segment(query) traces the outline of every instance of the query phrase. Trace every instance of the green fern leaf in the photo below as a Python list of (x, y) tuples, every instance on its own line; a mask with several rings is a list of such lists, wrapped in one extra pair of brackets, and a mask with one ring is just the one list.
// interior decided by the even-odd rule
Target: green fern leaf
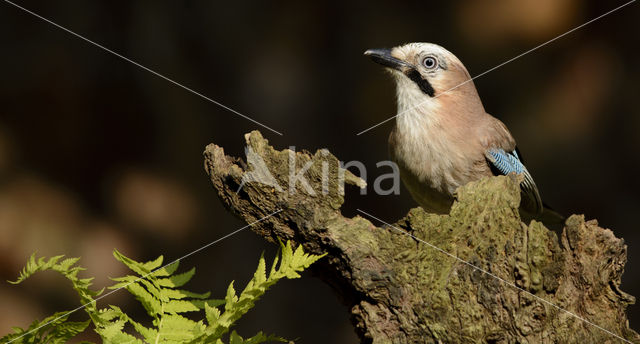
[(206, 299), (210, 296), (210, 292), (202, 293), (196, 293), (185, 290), (177, 289), (170, 289), (164, 288), (160, 290), (162, 296), (171, 299), (182, 299), (187, 298)]
[(257, 334), (252, 337), (245, 340), (234, 331), (232, 331), (229, 338), (229, 344), (258, 344), (268, 342), (289, 342), (285, 339), (274, 335), (266, 335), (262, 332), (258, 332)]
[(205, 303), (205, 314), (207, 322), (210, 325), (216, 324), (221, 314), (220, 310), (215, 306), (213, 306), (207, 303)]
[(184, 273), (179, 274), (168, 277), (169, 278), (158, 279), (157, 283), (161, 286), (166, 287), (174, 288), (181, 287), (191, 280), (195, 273), (195, 268), (194, 268)]
[(113, 289), (113, 290), (117, 289), (124, 288), (128, 285), (136, 282), (142, 278), (138, 277), (129, 275), (122, 277), (110, 278), (112, 281), (119, 282), (107, 288), (109, 289)]
[(222, 305), (225, 304), (225, 300), (217, 299), (200, 300), (192, 299), (190, 301), (201, 309), (205, 309), (206, 306), (213, 307), (217, 307)]
[(152, 342), (157, 338), (158, 334), (158, 330), (154, 328), (150, 328), (146, 327), (139, 323), (129, 318), (128, 317), (128, 322), (133, 326), (134, 330), (144, 338), (146, 342)]
[[(80, 278), (78, 274), (85, 269), (77, 265), (79, 258), (52, 257), (48, 259), (31, 256), (14, 284), (20, 283), (38, 271), (52, 270), (60, 273), (72, 283), (90, 317), (90, 321), (82, 322), (69, 322), (65, 313), (58, 313), (41, 321), (32, 323), (28, 329), (14, 328), (15, 332), (0, 339), (0, 344), (14, 339), (16, 343), (63, 343), (85, 330), (91, 321), (104, 343), (148, 343), (183, 344), (190, 343), (223, 344), (223, 338), (235, 323), (254, 306), (256, 301), (273, 285), (282, 278), (300, 278), (300, 272), (323, 256), (307, 255), (299, 245), (294, 251), (291, 243), (282, 244), (267, 275), (265, 256), (260, 257), (255, 274), (238, 296), (233, 282), (229, 283), (224, 300), (209, 299), (210, 293), (197, 293), (181, 289), (195, 275), (195, 268), (175, 275), (179, 265), (177, 261), (162, 268), (163, 256), (152, 261), (140, 263), (114, 250), (113, 256), (138, 275), (113, 278), (114, 284), (110, 289), (125, 289), (137, 299), (153, 319), (151, 327), (147, 327), (132, 319), (115, 305), (104, 309), (97, 309), (94, 297), (103, 292), (90, 290), (92, 278)], [(230, 344), (253, 344), (276, 341), (287, 342), (283, 338), (259, 333), (245, 340), (233, 330), (228, 338)], [(180, 315), (189, 312), (196, 312), (204, 310), (206, 322), (192, 320)], [(224, 305), (224, 310), (219, 309)]]
[(153, 342), (158, 343), (183, 343), (190, 340), (199, 334), (203, 333), (205, 326), (202, 321), (197, 322), (176, 314), (171, 315), (165, 315), (162, 319), (157, 335)]
[(142, 264), (142, 266), (145, 270), (150, 271), (154, 271), (152, 270), (159, 268), (161, 265), (162, 267), (163, 260), (163, 256), (159, 256), (158, 258), (152, 261), (147, 262)]
[(142, 287), (146, 288), (147, 291), (156, 298), (163, 302), (167, 302), (168, 300), (169, 299), (164, 299), (160, 288), (157, 284), (155, 279), (151, 278), (151, 280), (149, 279), (150, 277), (146, 278), (139, 278), (136, 282), (137, 284), (141, 284)]
[(87, 321), (77, 322), (66, 321), (56, 327), (54, 331), (48, 333), (43, 339), (42, 343), (61, 343), (59, 344), (67, 343), (70, 339), (83, 332), (88, 326), (90, 322), (88, 319)]
[(246, 342), (235, 332), (237, 331), (232, 331), (232, 332), (229, 338), (229, 343), (232, 344), (243, 344)]
[[(294, 251), (289, 241), (286, 245), (281, 243), (280, 258), (276, 257), (272, 266), (268, 278), (266, 275), (266, 264), (263, 258), (260, 259), (255, 273), (253, 277), (238, 297), (233, 287), (233, 282), (229, 285), (225, 299), (225, 306), (222, 314), (215, 308), (205, 308), (209, 325), (206, 330), (207, 334), (207, 340), (212, 341), (220, 338), (229, 331), (230, 327), (241, 317), (253, 307), (255, 303), (266, 291), (270, 287), (282, 278), (296, 278), (300, 277), (299, 272), (303, 270), (323, 256), (305, 254), (301, 246)], [(260, 337), (256, 337), (255, 341), (258, 342)]]
[(235, 305), (238, 301), (238, 297), (237, 296), (233, 284), (234, 286), (234, 281), (232, 281), (229, 285), (227, 289), (227, 292), (225, 298), (225, 311), (232, 310)]
[(176, 261), (154, 271), (153, 274), (154, 277), (164, 277), (172, 275), (178, 268), (179, 266), (179, 261)]
[(259, 261), (258, 266), (255, 273), (254, 274), (253, 282), (258, 285), (265, 282), (267, 278), (266, 273), (266, 263), (264, 257), (264, 252), (260, 257)]
[(272, 264), (268, 277), (268, 279), (270, 279), (276, 274), (277, 270), (278, 263), (280, 262), (279, 257), (277, 254)]
[(156, 317), (155, 316), (162, 313), (162, 306), (161, 302), (157, 299), (150, 293), (144, 288), (140, 285), (136, 283), (132, 283), (125, 287), (143, 306), (149, 315)]
[(281, 337), (273, 335), (266, 335), (262, 332), (258, 332), (257, 334), (250, 338), (246, 339), (244, 343), (247, 344), (258, 344), (268, 342), (282, 342), (286, 343), (289, 341)]
[(140, 263), (132, 259), (127, 257), (121, 253), (117, 250), (114, 250), (113, 255), (115, 259), (125, 264), (128, 268), (136, 273), (141, 276), (145, 276), (149, 274), (152, 270), (146, 267), (149, 266), (154, 266), (162, 263), (163, 258), (162, 256), (158, 257), (155, 261), (144, 263)]
[(58, 312), (39, 321), (34, 321), (26, 330), (18, 327), (13, 327), (13, 333), (0, 338), (0, 343), (13, 343), (17, 344), (28, 343), (65, 343), (86, 329), (90, 321), (80, 322), (67, 322), (69, 312)]
[[(49, 270), (58, 272), (71, 282), (73, 288), (79, 296), (85, 311), (92, 319), (96, 311), (96, 304), (94, 297), (101, 294), (103, 290), (95, 291), (90, 289), (92, 278), (79, 278), (77, 274), (85, 269), (77, 266), (78, 258), (69, 258), (62, 260), (63, 256), (61, 255), (46, 259), (44, 257), (36, 259), (36, 255), (34, 253), (29, 259), (25, 267), (21, 272), (17, 280), (10, 283), (17, 284), (21, 283), (37, 272)], [(67, 322), (66, 317), (61, 321), (56, 321), (42, 327), (50, 329), (54, 336), (58, 333), (63, 337), (75, 332), (80, 328), (82, 323)], [(43, 324), (56, 317), (43, 321)]]
[(62, 255), (53, 257), (47, 261), (43, 258), (36, 260), (35, 252), (34, 254), (30, 256), (30, 257), (22, 271), (20, 273), (18, 278), (14, 281), (9, 281), (9, 283), (18, 284), (25, 280), (29, 277), (35, 273), (39, 271), (44, 271), (50, 269), (54, 265), (63, 257)]
[(132, 344), (144, 344), (145, 342), (123, 331), (124, 323), (120, 324), (118, 321), (118, 324), (114, 323), (105, 328), (96, 329), (96, 332), (100, 335), (102, 339), (104, 344), (125, 344), (123, 343)]
[(182, 313), (200, 311), (201, 309), (194, 302), (186, 300), (172, 300), (164, 304), (163, 312), (173, 314)]

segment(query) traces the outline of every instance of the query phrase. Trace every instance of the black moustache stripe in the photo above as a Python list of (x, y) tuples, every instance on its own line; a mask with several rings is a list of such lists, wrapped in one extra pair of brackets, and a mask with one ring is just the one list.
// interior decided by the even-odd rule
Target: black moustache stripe
[(421, 74), (415, 69), (411, 68), (405, 74), (408, 78), (417, 84), (418, 86), (423, 92), (431, 97), (434, 97), (435, 93), (435, 91), (429, 81), (423, 78)]

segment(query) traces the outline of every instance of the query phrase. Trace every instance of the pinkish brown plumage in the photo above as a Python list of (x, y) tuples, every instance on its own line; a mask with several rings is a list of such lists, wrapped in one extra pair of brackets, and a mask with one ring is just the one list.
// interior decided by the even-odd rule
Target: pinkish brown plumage
[(429, 43), (411, 43), (391, 49), (371, 49), (364, 54), (388, 68), (396, 81), (398, 113), (396, 117), (396, 124), (389, 138), (389, 146), (392, 159), (399, 165), (402, 180), (414, 199), (426, 210), (439, 213), (447, 213), (452, 203), (455, 190), (468, 182), (498, 174), (519, 173), (525, 177), (521, 185), (523, 198), (521, 209), (534, 217), (542, 214), (544, 209), (536, 186), (530, 174), (521, 162), (514, 139), (502, 122), (486, 113), (469, 73), (457, 57), (442, 47)]

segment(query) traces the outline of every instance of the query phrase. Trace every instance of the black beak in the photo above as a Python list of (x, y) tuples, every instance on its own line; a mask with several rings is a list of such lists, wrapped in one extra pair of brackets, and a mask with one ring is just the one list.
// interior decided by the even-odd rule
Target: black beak
[(408, 63), (396, 58), (391, 55), (391, 49), (370, 49), (365, 51), (364, 55), (370, 57), (373, 61), (386, 67), (393, 68), (391, 69), (401, 70), (402, 67), (411, 67)]

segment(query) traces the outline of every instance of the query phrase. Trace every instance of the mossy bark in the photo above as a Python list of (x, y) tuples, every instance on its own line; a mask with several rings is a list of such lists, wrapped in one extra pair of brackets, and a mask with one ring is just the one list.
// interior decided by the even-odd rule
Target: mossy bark
[[(293, 240), (312, 253), (330, 253), (318, 267), (321, 279), (333, 286), (349, 309), (356, 330), (363, 343), (593, 343), (640, 342), (640, 336), (628, 327), (625, 308), (636, 300), (619, 289), (626, 258), (626, 245), (609, 230), (599, 227), (595, 220), (585, 221), (584, 216), (573, 215), (568, 219), (560, 237), (538, 222), (522, 223), (518, 211), (520, 195), (516, 176), (496, 177), (481, 180), (460, 188), (449, 215), (435, 215), (416, 208), (391, 226), (377, 227), (363, 217), (345, 218), (339, 210), (345, 200), (339, 182), (341, 173), (347, 183), (363, 186), (363, 181), (349, 172), (340, 171), (337, 158), (323, 149), (313, 154), (306, 152), (276, 151), (256, 130), (246, 136), (247, 147), (263, 161), (279, 186), (247, 181), (238, 192), (244, 176), (257, 168), (239, 159), (226, 156), (222, 148), (212, 144), (205, 149), (205, 167), (221, 200), (230, 211), (247, 222), (253, 222), (277, 211), (282, 211), (252, 226), (253, 231), (269, 240)], [(289, 190), (288, 181), (292, 172), (289, 166), (295, 157), (296, 172), (312, 162), (304, 174), (315, 194), (300, 184)], [(323, 171), (329, 171), (329, 178), (323, 178)]]

